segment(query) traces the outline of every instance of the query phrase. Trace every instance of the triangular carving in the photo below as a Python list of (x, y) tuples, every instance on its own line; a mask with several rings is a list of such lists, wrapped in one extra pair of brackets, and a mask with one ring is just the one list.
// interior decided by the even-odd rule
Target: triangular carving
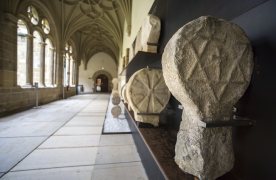
[(238, 66), (233, 70), (231, 79), (229, 80), (232, 82), (236, 82), (240, 83), (245, 82), (244, 74), (242, 72), (239, 66)]

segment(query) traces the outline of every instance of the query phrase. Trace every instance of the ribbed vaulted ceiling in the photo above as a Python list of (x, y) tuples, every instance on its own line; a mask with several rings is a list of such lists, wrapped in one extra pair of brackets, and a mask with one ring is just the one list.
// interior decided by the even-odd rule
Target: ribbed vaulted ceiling
[(125, 22), (129, 32), (130, 31), (131, 17), (131, 0), (61, 0), (62, 5), (64, 10), (63, 14), (64, 26), (63, 33), (65, 41), (73, 36), (77, 39), (79, 47), (79, 53), (86, 64), (90, 57), (99, 52), (105, 52), (115, 59), (118, 59), (120, 48), (122, 47), (124, 27)]

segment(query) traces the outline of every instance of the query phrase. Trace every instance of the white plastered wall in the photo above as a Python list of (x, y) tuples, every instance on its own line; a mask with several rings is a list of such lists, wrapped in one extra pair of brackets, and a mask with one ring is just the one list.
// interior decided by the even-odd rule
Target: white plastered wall
[(103, 70), (109, 73), (112, 77), (112, 78), (117, 77), (117, 67), (114, 60), (107, 54), (102, 52), (100, 52), (91, 57), (89, 61), (88, 62), (86, 71), (84, 68), (84, 64), (82, 60), (80, 67), (79, 68), (79, 85), (83, 85), (84, 87), (84, 93), (90, 93), (92, 92), (93, 82), (91, 78), (93, 77), (94, 73), (100, 70)]

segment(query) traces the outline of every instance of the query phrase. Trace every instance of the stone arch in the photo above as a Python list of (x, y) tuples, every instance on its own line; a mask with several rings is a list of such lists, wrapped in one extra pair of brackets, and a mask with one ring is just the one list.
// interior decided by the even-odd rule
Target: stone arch
[[(40, 16), (40, 18), (43, 17), (47, 18), (48, 21), (50, 25), (51, 30), (47, 37), (51, 36), (52, 37), (51, 41), (52, 40), (56, 47), (58, 47), (60, 44), (59, 40), (60, 35), (58, 30), (57, 27), (58, 22), (58, 18), (54, 18), (55, 16), (55, 14), (53, 10), (49, 9), (45, 3), (43, 2), (38, 1), (34, 0), (28, 0), (24, 1), (19, 1), (15, 9), (15, 12), (17, 15), (20, 14), (24, 15), (27, 19), (26, 10), (29, 5), (33, 5), (37, 10)], [(42, 27), (41, 29), (40, 26), (41, 24), (40, 21), (38, 25), (37, 25), (32, 26), (38, 28), (39, 26), (40, 30), (39, 32), (43, 32)], [(34, 28), (31, 30), (33, 31), (36, 29)], [(27, 22), (30, 23), (30, 21)], [(43, 34), (45, 33), (41, 33)]]
[(17, 23), (19, 20), (23, 21), (26, 26), (27, 30), (28, 30), (28, 34), (31, 34), (33, 30), (32, 29), (31, 24), (30, 26), (29, 21), (27, 17), (22, 14), (18, 15), (17, 19)]
[(105, 75), (108, 79), (108, 92), (111, 92), (112, 90), (112, 79), (113, 79), (112, 75), (108, 72), (104, 70), (99, 70), (95, 72), (92, 76), (93, 82), (94, 80), (94, 86), (96, 82), (96, 78), (100, 75)]

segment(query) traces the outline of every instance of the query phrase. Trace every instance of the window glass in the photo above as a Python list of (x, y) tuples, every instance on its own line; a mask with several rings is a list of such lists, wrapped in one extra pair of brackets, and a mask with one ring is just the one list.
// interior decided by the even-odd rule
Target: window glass
[(52, 78), (53, 62), (54, 58), (53, 56), (54, 54), (53, 47), (52, 43), (50, 39), (46, 39), (45, 42), (46, 43), (45, 50), (45, 82), (46, 86), (50, 86), (54, 85), (52, 84), (52, 80), (53, 76)]
[(28, 6), (27, 13), (28, 13), (28, 17), (30, 18), (32, 24), (37, 25), (39, 21), (39, 18), (37, 10), (32, 6)]
[(41, 59), (40, 60), (41, 56), (41, 43), (43, 43), (42, 40), (41, 35), (36, 31), (34, 31), (33, 36), (34, 37), (33, 42), (33, 83), (38, 82), (40, 82), (40, 77), (41, 65), (41, 61), (40, 63)]
[(49, 34), (50, 32), (50, 28), (48, 20), (44, 18), (44, 20), (43, 18), (41, 22), (42, 24), (42, 28), (45, 34)]
[(26, 25), (22, 20), (18, 20), (17, 37), (17, 84), (20, 85), (25, 85), (26, 83), (26, 78), (27, 74), (26, 70), (27, 60), (27, 40), (28, 30)]

